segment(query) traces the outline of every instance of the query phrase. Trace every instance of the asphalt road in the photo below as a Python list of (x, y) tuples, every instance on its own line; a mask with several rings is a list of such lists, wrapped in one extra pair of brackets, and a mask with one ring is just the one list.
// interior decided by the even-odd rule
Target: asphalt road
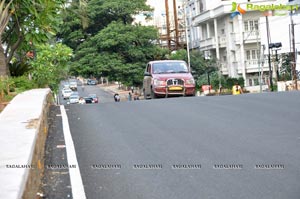
[(42, 191), (44, 198), (49, 199), (53, 199), (72, 198), (72, 192), (68, 167), (63, 169), (63, 167), (68, 165), (64, 137), (62, 128), (62, 124), (60, 111), (58, 106), (51, 105), (48, 117), (48, 121), (49, 127), (45, 147), (45, 151), (44, 172), (42, 182), (43, 180), (42, 187)]
[[(80, 97), (86, 97), (90, 94), (95, 94), (97, 95), (99, 99), (99, 103), (104, 103), (111, 102), (115, 101), (113, 100), (113, 96), (112, 94), (101, 89), (98, 88), (100, 87), (93, 85), (84, 85), (84, 87), (82, 90), (82, 85), (80, 81), (77, 81), (78, 83), (77, 91)], [(62, 93), (61, 90), (63, 87), (64, 82), (62, 82), (60, 86), (59, 99), (59, 104), (66, 105), (67, 105), (68, 100), (64, 100), (62, 97)]]
[(112, 102), (87, 105), (67, 105), (66, 108), (81, 174), (87, 198), (94, 199), (181, 199), (185, 198), (194, 199), (284, 199), (300, 199), (300, 155), (299, 151), (300, 143), (300, 92), (286, 92), (281, 93), (247, 94), (236, 96), (194, 97), (135, 101), (119, 103)]

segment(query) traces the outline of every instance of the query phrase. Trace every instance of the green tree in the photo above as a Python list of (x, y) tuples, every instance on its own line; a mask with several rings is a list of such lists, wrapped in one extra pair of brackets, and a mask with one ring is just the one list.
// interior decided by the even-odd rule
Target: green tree
[(90, 21), (88, 15), (88, 5), (86, 1), (73, 0), (66, 9), (61, 10), (61, 15), (63, 23), (61, 24), (60, 25), (59, 30), (56, 36), (59, 40), (60, 40), (65, 44), (70, 47), (74, 50), (81, 44), (89, 37), (89, 35), (86, 31), (89, 25)]
[(8, 22), (9, 22), (10, 16), (11, 12), (10, 14), (9, 8), (11, 3), (11, 1), (7, 4), (5, 4), (5, 0), (2, 0), (0, 3), (0, 76), (4, 76), (8, 75), (8, 68), (6, 62), (6, 58), (4, 52), (3, 44), (2, 42), (3, 38), (2, 38)]
[(63, 20), (63, 24), (61, 24), (60, 30), (57, 36), (65, 44), (69, 46), (74, 50), (80, 45), (90, 38), (96, 35), (101, 30), (105, 28), (112, 22), (120, 21), (124, 24), (132, 24), (134, 15), (143, 12), (147, 13), (147, 12), (153, 10), (146, 4), (146, 0), (130, 0), (132, 1), (114, 0), (109, 1), (103, 0), (91, 0), (86, 3), (78, 0), (73, 0), (70, 4), (62, 13)]
[(283, 81), (291, 80), (292, 78), (292, 66), (291, 68), (292, 57), (291, 53), (285, 53), (281, 55), (282, 62), (280, 74), (280, 80)]
[[(17, 62), (22, 62), (29, 51), (34, 51), (34, 46), (46, 42), (54, 36), (60, 22), (60, 12), (65, 4), (66, 0), (55, 0), (57, 1), (41, 0), (32, 2), (31, 0), (13, 0), (11, 4), (7, 4), (8, 9), (5, 13), (2, 9), (1, 12), (1, 16), (9, 11), (10, 15), (7, 24), (0, 23), (3, 27), (1, 42), (6, 44), (5, 50), (0, 48), (0, 67), (1, 75), (9, 75), (8, 63), (12, 61)], [(5, 2), (4, 0), (1, 2)], [(3, 58), (5, 61), (4, 63)]]
[(52, 90), (57, 91), (60, 80), (64, 79), (67, 72), (67, 65), (72, 55), (72, 49), (62, 44), (58, 43), (59, 44), (53, 45), (45, 44), (37, 46), (37, 54), (36, 59), (31, 61), (32, 68), (31, 72), (33, 80), (36, 82), (39, 87), (50, 87)]
[(79, 47), (74, 59), (75, 64), (77, 62), (75, 70), (77, 74), (84, 74), (88, 76), (92, 75), (97, 77), (102, 76), (107, 76), (115, 80), (121, 81), (128, 84), (140, 84), (141, 82), (144, 68), (147, 61), (159, 58), (163, 55), (163, 50), (158, 47), (153, 43), (157, 38), (157, 30), (152, 27), (147, 27), (139, 25), (127, 25), (120, 22), (113, 22), (106, 27), (106, 28), (102, 30), (96, 35), (85, 42)]
[[(116, 0), (107, 1), (105, 0), (91, 0), (87, 2), (86, 7), (82, 8), (79, 1), (72, 1), (70, 6), (63, 12), (63, 17), (64, 23), (57, 37), (65, 44), (69, 46), (73, 49), (75, 54), (70, 72), (75, 75), (92, 76), (96, 77), (105, 76), (113, 80), (117, 80), (127, 84), (140, 84), (142, 79), (143, 72), (146, 62), (150, 60), (164, 58), (167, 51), (161, 49), (155, 45), (158, 38), (157, 30), (153, 27), (145, 27), (138, 24), (133, 24), (134, 16), (141, 13), (147, 13), (152, 10), (146, 3), (146, 0), (134, 0), (130, 1)], [(84, 27), (83, 21), (86, 22)]]
[(174, 51), (170, 54), (169, 59), (174, 60), (183, 60), (187, 62), (188, 62), (188, 60), (187, 51), (184, 49), (180, 49), (176, 51)]
[(193, 50), (195, 51), (191, 51), (190, 55), (191, 65), (192, 70), (195, 71), (195, 75), (196, 79), (200, 79), (198, 77), (204, 74), (209, 74), (215, 71), (217, 71), (218, 68), (217, 67), (216, 60), (212, 58), (208, 59), (205, 59), (205, 57), (203, 53), (199, 51)]
[[(202, 52), (196, 50), (192, 50), (191, 52), (190, 50), (190, 63), (192, 71), (196, 72), (195, 73), (196, 78), (197, 77), (207, 73), (208, 72), (210, 73), (217, 70), (216, 61), (213, 59), (205, 59), (205, 58)], [(185, 49), (181, 49), (172, 54), (171, 52), (170, 59), (175, 60), (183, 60), (187, 62), (188, 62), (188, 59), (187, 52)]]

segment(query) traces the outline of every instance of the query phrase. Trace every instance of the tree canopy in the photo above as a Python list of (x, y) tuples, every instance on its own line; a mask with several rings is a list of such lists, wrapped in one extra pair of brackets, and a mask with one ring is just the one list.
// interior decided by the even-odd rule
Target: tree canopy
[(74, 58), (72, 63), (71, 72), (76, 75), (91, 76), (97, 77), (104, 76), (114, 80), (121, 81), (126, 84), (132, 84), (137, 85), (141, 83), (144, 68), (147, 61), (155, 59), (163, 59), (167, 51), (162, 49), (156, 45), (158, 37), (158, 33), (156, 28), (133, 23), (135, 14), (151, 11), (151, 8), (146, 4), (146, 0), (134, 0), (130, 1), (116, 0), (109, 1), (99, 0), (90, 0), (83, 9), (79, 2), (73, 1), (63, 14), (64, 19), (64, 23), (58, 35), (62, 42), (74, 49)]
[(37, 51), (37, 55), (35, 59), (31, 60), (32, 69), (31, 72), (32, 78), (36, 84), (40, 87), (49, 87), (53, 90), (57, 92), (59, 83), (62, 79), (67, 77), (68, 70), (67, 65), (72, 55), (72, 49), (60, 43), (54, 45), (44, 44), (36, 46)]
[[(53, 37), (58, 30), (58, 26), (61, 21), (60, 12), (63, 8), (65, 4), (66, 0), (58, 0), (54, 1), (42, 0), (35, 1), (27, 0), (14, 0), (9, 4), (5, 4), (5, 0), (2, 0), (1, 3), (3, 3), (8, 7), (9, 17), (7, 24), (1, 24), (3, 31), (1, 35), (0, 54), (0, 75), (9, 75), (8, 63), (12, 62), (13, 57), (15, 62), (19, 62), (26, 57), (28, 51), (32, 51), (35, 45), (47, 42)], [(1, 16), (5, 14), (5, 10), (1, 8)], [(3, 48), (3, 44), (5, 44), (5, 48)]]

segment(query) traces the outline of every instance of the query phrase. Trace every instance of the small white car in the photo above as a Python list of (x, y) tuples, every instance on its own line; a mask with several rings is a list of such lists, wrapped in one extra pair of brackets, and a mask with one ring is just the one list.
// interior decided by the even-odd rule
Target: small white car
[(74, 91), (77, 91), (77, 82), (73, 81), (69, 83), (70, 85), (70, 89)]
[(63, 89), (62, 91), (62, 95), (63, 99), (68, 99), (71, 95), (73, 91), (70, 89)]
[(70, 104), (74, 104), (79, 103), (79, 96), (77, 95), (71, 95), (69, 98), (69, 102)]
[(67, 83), (63, 85), (63, 89), (70, 89), (70, 84)]

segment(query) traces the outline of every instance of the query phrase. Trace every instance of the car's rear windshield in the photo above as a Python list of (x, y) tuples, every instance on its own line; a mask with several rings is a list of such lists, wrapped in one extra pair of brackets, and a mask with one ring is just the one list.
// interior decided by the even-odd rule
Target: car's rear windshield
[(153, 63), (153, 67), (152, 70), (154, 74), (174, 73), (188, 73), (188, 68), (185, 62), (162, 62), (160, 63)]

